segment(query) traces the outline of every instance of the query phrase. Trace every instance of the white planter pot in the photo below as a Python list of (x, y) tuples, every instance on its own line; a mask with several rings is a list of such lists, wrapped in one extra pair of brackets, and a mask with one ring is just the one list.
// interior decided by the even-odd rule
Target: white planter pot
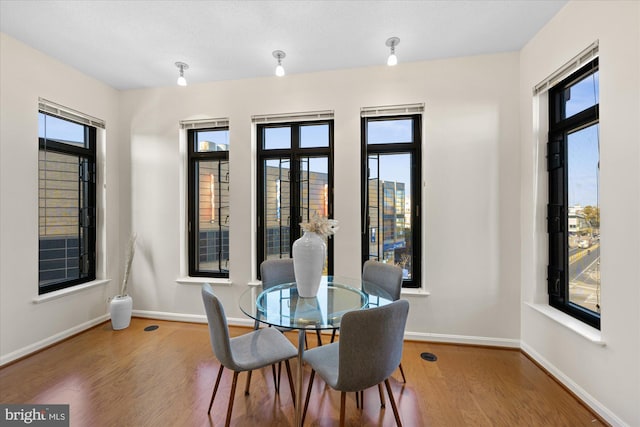
[(326, 246), (323, 238), (318, 234), (311, 232), (304, 232), (303, 236), (296, 240), (293, 244), (292, 250), (294, 266), (294, 272), (299, 296), (307, 298), (316, 296), (320, 285), (325, 260)]
[(119, 295), (112, 298), (110, 305), (110, 312), (112, 327), (115, 330), (119, 330), (127, 328), (130, 323), (132, 312), (132, 298), (128, 295)]

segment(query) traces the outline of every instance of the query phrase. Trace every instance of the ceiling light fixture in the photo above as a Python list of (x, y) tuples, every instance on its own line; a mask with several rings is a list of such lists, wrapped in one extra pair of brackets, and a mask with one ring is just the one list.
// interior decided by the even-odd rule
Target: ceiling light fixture
[(400, 39), (397, 37), (392, 37), (388, 39), (387, 39), (385, 45), (386, 43), (386, 46), (390, 47), (390, 54), (387, 60), (387, 65), (389, 66), (393, 66), (397, 65), (398, 62), (397, 57), (395, 54), (395, 47), (400, 43)]
[(276, 76), (281, 77), (285, 75), (285, 71), (282, 65), (282, 59), (286, 57), (286, 55), (284, 51), (278, 50), (276, 50), (272, 52), (272, 54), (277, 60), (277, 66), (275, 70), (275, 72)]
[(175, 65), (179, 70), (179, 76), (177, 80), (177, 84), (180, 86), (187, 86), (187, 82), (184, 76), (184, 70), (188, 69), (189, 68), (188, 64), (187, 64), (183, 62), (176, 62)]

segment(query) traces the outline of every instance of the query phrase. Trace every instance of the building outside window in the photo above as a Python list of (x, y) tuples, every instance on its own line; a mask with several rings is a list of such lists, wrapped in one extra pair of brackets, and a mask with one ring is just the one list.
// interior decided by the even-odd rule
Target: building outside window
[(600, 218), (599, 195), (599, 88), (598, 58), (576, 71), (549, 90), (549, 140), (547, 150), (549, 185), (548, 226), (549, 244), (548, 288), (550, 305), (595, 327), (600, 329), (600, 289)]
[(188, 150), (188, 239), (189, 276), (229, 278), (229, 227), (230, 221), (229, 198), (229, 130), (227, 126), (187, 130)]
[(38, 115), (39, 157), (39, 295), (95, 280), (96, 274), (96, 127), (85, 123), (89, 121), (82, 117), (41, 102)]
[(363, 229), (362, 248), (363, 262), (367, 260), (375, 260), (400, 266), (403, 271), (403, 287), (419, 287), (421, 270), (420, 259), (421, 238), (420, 215), (421, 198), (420, 193), (421, 171), (420, 163), (421, 153), (421, 115), (368, 116), (362, 117), (362, 207)]
[[(301, 122), (265, 124), (257, 124), (258, 164), (258, 183), (257, 254), (258, 264), (267, 259), (290, 258), (293, 242), (302, 235), (299, 223), (308, 221), (315, 216), (333, 218), (333, 120), (328, 120)], [(329, 240), (324, 274), (332, 274), (333, 268), (332, 253), (332, 240)]]

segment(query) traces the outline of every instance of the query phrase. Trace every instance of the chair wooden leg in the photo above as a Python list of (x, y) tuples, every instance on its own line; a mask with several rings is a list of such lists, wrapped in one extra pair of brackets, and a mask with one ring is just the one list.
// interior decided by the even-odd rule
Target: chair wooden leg
[(361, 390), (362, 391), (355, 392), (356, 403), (356, 407), (361, 409), (362, 411), (364, 408), (364, 404), (363, 391)]
[(402, 427), (402, 423), (401, 422), (396, 404), (393, 396), (390, 384), (388, 379), (386, 379), (385, 382), (387, 393), (392, 406), (393, 411), (397, 426)]
[(251, 380), (252, 372), (253, 371), (248, 371), (248, 372), (245, 389), (244, 393), (245, 395), (249, 395), (249, 389)]
[(345, 423), (345, 416), (346, 396), (346, 392), (342, 391), (344, 392), (341, 392), (340, 421), (340, 427), (344, 427)]
[(310, 376), (309, 383), (305, 400), (304, 407), (302, 414), (301, 421), (301, 425), (304, 425), (304, 422), (310, 398), (310, 396), (312, 389), (315, 372), (316, 371), (312, 370)]
[(281, 372), (282, 362), (279, 362), (278, 364), (277, 375), (278, 393), (279, 391), (279, 390), (281, 382)]
[(217, 376), (212, 395), (208, 409), (208, 414), (210, 414), (213, 402), (219, 385), (222, 374), (224, 368), (221, 364), (217, 375)]
[[(295, 409), (296, 401), (296, 395), (295, 388), (293, 382), (292, 377), (289, 360), (285, 360), (285, 365), (287, 373), (288, 379), (294, 407)], [(280, 378), (280, 368), (279, 371), (278, 375)], [(280, 381), (278, 378), (278, 382)]]
[(379, 396), (380, 398), (381, 408), (385, 408), (385, 399), (382, 386), (382, 383), (379, 383), (378, 386)]
[(272, 368), (272, 372), (274, 384), (274, 388), (277, 395), (279, 392), (279, 385), (277, 379), (276, 373), (276, 369), (275, 364), (273, 364), (271, 366)]
[(403, 383), (406, 383), (406, 380), (404, 372), (402, 366), (401, 362), (399, 365), (399, 367), (403, 381)]
[(233, 407), (235, 391), (236, 389), (238, 376), (239, 372), (234, 370), (234, 374), (230, 393), (226, 419), (225, 426), (228, 427), (230, 424), (231, 416)]

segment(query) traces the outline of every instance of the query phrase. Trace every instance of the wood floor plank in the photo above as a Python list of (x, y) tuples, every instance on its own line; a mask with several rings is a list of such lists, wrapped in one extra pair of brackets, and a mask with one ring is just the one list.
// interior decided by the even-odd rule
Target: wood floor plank
[[(133, 318), (127, 330), (113, 331), (109, 323), (105, 323), (31, 356), (0, 369), (0, 403), (70, 404), (71, 426), (109, 427), (114, 426), (224, 426), (233, 373), (225, 369), (210, 417), (207, 408), (219, 365), (212, 352), (206, 325)], [(399, 370), (394, 373), (390, 382), (403, 424), (407, 426), (599, 426), (606, 425), (546, 373), (519, 351), (513, 350), (406, 341), (402, 361), (408, 383), (403, 384)], [(281, 386), (280, 395), (275, 395), (270, 368), (253, 372), (249, 396), (244, 395), (246, 373), (241, 373), (236, 391), (231, 424), (235, 426), (293, 426), (294, 414), (293, 403), (288, 386)], [(395, 420), (387, 398), (387, 408), (381, 410), (378, 389), (374, 387), (364, 392), (364, 410), (357, 409), (353, 392), (348, 394), (346, 402), (346, 426), (394, 426)], [(335, 426), (339, 419), (340, 393), (330, 389), (316, 376), (306, 421), (307, 426)], [(419, 357), (422, 352), (433, 352), (439, 359), (435, 362), (428, 362)], [(231, 336), (246, 333), (249, 329), (232, 327)], [(158, 330), (145, 332), (144, 327), (158, 324)], [(298, 340), (295, 333), (287, 335), (294, 345)], [(310, 375), (305, 369), (305, 385)], [(296, 370), (296, 361), (292, 360), (292, 369)]]

